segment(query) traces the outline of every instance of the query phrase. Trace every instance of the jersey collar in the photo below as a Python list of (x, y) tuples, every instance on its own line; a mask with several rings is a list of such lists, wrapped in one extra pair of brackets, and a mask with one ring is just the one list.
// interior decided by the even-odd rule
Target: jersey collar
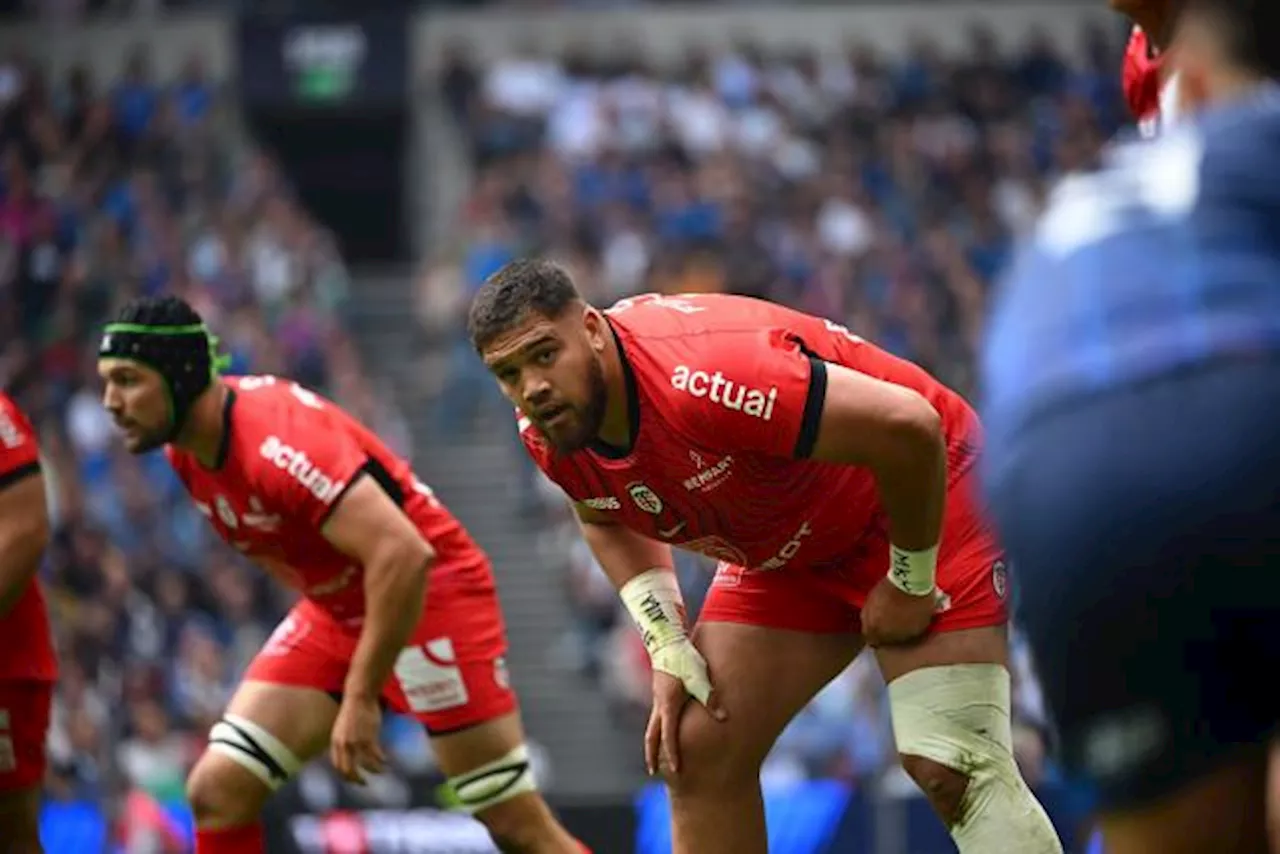
[(213, 470), (219, 470), (223, 468), (227, 460), (231, 446), (232, 412), (236, 397), (235, 390), (227, 386), (227, 393), (222, 412), (222, 424), (223, 428)]
[(594, 438), (589, 448), (598, 455), (610, 459), (623, 459), (631, 453), (637, 443), (640, 429), (640, 412), (638, 388), (634, 372), (621, 339), (607, 315), (606, 320), (615, 343), (622, 369), (628, 412), (630, 442), (627, 447), (614, 446)]

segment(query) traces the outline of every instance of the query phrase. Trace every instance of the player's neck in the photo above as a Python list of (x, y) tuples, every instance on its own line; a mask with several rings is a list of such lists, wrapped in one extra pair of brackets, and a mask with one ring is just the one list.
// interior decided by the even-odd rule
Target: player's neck
[(216, 469), (220, 464), (226, 429), (225, 411), (228, 404), (229, 390), (221, 382), (216, 382), (194, 402), (185, 424), (172, 444), (191, 454), (206, 469)]

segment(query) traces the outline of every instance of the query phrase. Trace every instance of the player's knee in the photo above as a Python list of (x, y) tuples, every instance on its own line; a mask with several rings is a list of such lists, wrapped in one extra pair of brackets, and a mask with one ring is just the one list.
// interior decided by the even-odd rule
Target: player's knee
[(187, 800), (197, 825), (204, 827), (232, 827), (256, 821), (269, 794), (265, 786), (248, 771), (226, 757), (216, 753), (206, 752), (189, 774), (186, 785)]
[(760, 750), (741, 731), (741, 727), (734, 729), (731, 723), (714, 720), (701, 705), (690, 704), (681, 717), (678, 742), (680, 758), (680, 768), (677, 774), (664, 774), (672, 797), (689, 796), (733, 788), (744, 784), (755, 785), (767, 748)]
[(895, 679), (889, 686), (895, 734), (905, 770), (917, 782), (948, 829), (962, 854), (1061, 854), (1062, 847), (1053, 826), (1020, 775), (1012, 754), (1008, 673), (998, 665), (971, 664), (923, 668)]
[(920, 788), (937, 814), (949, 828), (956, 824), (962, 818), (964, 797), (971, 781), (967, 775), (925, 757), (903, 753), (900, 757), (904, 770)]

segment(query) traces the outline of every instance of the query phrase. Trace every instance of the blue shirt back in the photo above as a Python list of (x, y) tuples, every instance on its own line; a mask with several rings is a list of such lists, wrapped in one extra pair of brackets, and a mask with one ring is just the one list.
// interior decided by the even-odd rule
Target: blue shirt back
[(1025, 246), (1003, 282), (990, 323), (982, 364), (988, 449), (994, 454), (1032, 418), (1080, 399), (1199, 364), (1245, 352), (1280, 351), (1280, 167), (1280, 93), (1268, 85), (1255, 96), (1214, 109), (1156, 139), (1117, 145), (1096, 173), (1065, 178), (1054, 193), (1032, 239)]

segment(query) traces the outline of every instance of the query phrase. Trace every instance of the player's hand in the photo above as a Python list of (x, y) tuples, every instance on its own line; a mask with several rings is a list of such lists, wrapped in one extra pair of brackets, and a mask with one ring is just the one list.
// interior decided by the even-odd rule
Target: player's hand
[(678, 739), (680, 718), (690, 697), (697, 699), (718, 722), (727, 720), (727, 713), (720, 703), (712, 687), (705, 660), (688, 638), (656, 650), (652, 657), (653, 671), (653, 703), (645, 735), (645, 759), (647, 772), (654, 776), (661, 768), (672, 774), (679, 772), (680, 763)]
[(863, 637), (870, 647), (901, 645), (919, 639), (928, 630), (941, 599), (941, 593), (935, 589), (931, 595), (915, 596), (903, 592), (885, 577), (872, 589), (860, 613)]
[(344, 780), (353, 783), (363, 785), (365, 781), (363, 772), (381, 773), (385, 766), (385, 756), (379, 743), (381, 719), (381, 710), (377, 700), (346, 695), (343, 699), (331, 733), (330, 759), (335, 769)]

